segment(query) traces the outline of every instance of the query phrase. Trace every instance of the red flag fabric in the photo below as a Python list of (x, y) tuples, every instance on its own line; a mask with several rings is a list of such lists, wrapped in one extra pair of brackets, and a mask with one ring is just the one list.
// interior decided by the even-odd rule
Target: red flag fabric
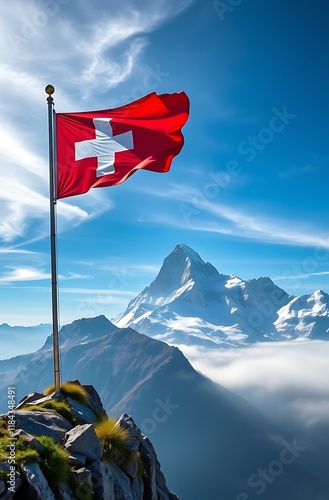
[(189, 99), (183, 91), (179, 93), (159, 95), (152, 93), (132, 103), (118, 108), (101, 111), (56, 114), (57, 172), (57, 199), (85, 193), (92, 188), (116, 185), (124, 181), (136, 171), (142, 169), (158, 172), (168, 172), (173, 158), (182, 150), (184, 140), (181, 130), (189, 116)]

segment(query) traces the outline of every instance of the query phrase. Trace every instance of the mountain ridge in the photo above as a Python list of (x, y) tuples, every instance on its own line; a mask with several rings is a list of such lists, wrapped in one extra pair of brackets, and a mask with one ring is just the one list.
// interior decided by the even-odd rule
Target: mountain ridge
[[(300, 297), (293, 296), (273, 283), (269, 277), (262, 277), (243, 280), (237, 276), (221, 274), (212, 264), (204, 262), (198, 253), (185, 245), (180, 244), (165, 258), (158, 274), (151, 284), (131, 301), (124, 312), (111, 321), (119, 327), (131, 327), (154, 338), (173, 344), (194, 344), (208, 346), (236, 346), (272, 340), (283, 340), (314, 338), (329, 338), (329, 295), (321, 291)], [(294, 322), (295, 316), (291, 311), (295, 303), (300, 305), (301, 313)]]

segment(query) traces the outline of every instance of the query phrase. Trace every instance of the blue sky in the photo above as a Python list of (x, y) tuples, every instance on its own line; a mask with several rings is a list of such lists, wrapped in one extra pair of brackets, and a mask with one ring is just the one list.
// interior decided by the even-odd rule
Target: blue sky
[(0, 321), (15, 325), (30, 325), (51, 321), (50, 286), (47, 115), (44, 88), (49, 82), (55, 86), (55, 109), (59, 112), (105, 109), (125, 104), (151, 92), (163, 93), (185, 91), (191, 102), (190, 119), (184, 128), (185, 146), (166, 175), (140, 171), (120, 186), (92, 190), (87, 194), (58, 202), (58, 260), (60, 295), (60, 321), (64, 324), (77, 318), (102, 314), (112, 319), (154, 278), (165, 256), (179, 243), (189, 245), (221, 272), (235, 274), (244, 279), (266, 276), (295, 296), (319, 289), (329, 292), (328, 161), (328, 5), (322, 1), (271, 0), (267, 2), (252, 0), (201, 1), (195, 0), (123, 1), (41, 0), (37, 2), (17, 0), (1, 6), (0, 137), (1, 150), (0, 189), (1, 212), (0, 231)]

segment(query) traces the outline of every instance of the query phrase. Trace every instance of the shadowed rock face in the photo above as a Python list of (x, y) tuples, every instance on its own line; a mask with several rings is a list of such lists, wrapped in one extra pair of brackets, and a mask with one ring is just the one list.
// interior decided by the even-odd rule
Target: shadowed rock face
[[(283, 441), (291, 443), (296, 436), (284, 434), (240, 398), (196, 372), (178, 349), (128, 329), (119, 329), (103, 317), (75, 322), (72, 328), (66, 327), (67, 334), (61, 352), (62, 380), (78, 380), (83, 384), (93, 385), (100, 395), (104, 407), (111, 417), (119, 418), (122, 413), (130, 413), (144, 434), (148, 435), (157, 451), (166, 477), (171, 487), (182, 499), (235, 498), (241, 492), (246, 491), (252, 499), (256, 490), (248, 485), (248, 478), (261, 467), (266, 467), (279, 456), (284, 446)], [(52, 382), (52, 352), (46, 347), (31, 356), (27, 365), (23, 370), (19, 361), (17, 368), (4, 376), (4, 386), (15, 385), (18, 392), (29, 383), (29, 390), (41, 391)], [(285, 468), (280, 478), (276, 479), (266, 493), (268, 500), (287, 498), (291, 500), (309, 500), (315, 491), (314, 480), (306, 471), (300, 472), (299, 463), (304, 463), (302, 458)], [(103, 334), (108, 324), (108, 333)], [(102, 325), (98, 334), (98, 325)]]

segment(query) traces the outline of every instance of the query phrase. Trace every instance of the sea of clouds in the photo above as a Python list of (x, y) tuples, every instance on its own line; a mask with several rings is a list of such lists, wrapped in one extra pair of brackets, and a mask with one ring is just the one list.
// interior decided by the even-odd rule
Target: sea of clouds
[(212, 349), (182, 345), (178, 346), (196, 369), (211, 379), (245, 399), (273, 422), (273, 429), (278, 429), (282, 436), (293, 436), (296, 442), (302, 445), (304, 450), (298, 463), (310, 487), (314, 489), (314, 496), (311, 500), (324, 500), (323, 491), (329, 491), (329, 478), (327, 468), (329, 457), (329, 341), (296, 341), (294, 342), (268, 343), (253, 344), (247, 347), (228, 349)]
[(264, 343), (254, 344), (246, 347), (227, 349), (220, 348), (214, 349), (182, 345), (178, 346), (192, 364), (194, 368), (231, 391), (241, 396), (258, 409), (272, 418), (286, 422), (304, 429), (311, 429), (320, 425), (329, 425), (329, 342), (323, 341), (297, 341), (292, 342)]

